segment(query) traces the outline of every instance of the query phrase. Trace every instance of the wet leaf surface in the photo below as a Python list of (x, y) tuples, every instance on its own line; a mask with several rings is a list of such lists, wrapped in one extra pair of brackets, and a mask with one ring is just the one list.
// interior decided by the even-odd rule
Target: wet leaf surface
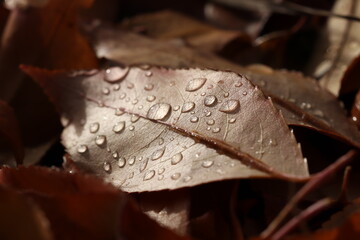
[(183, 70), (170, 70), (163, 68), (150, 68), (145, 70), (137, 67), (130, 68), (125, 78), (121, 73), (118, 84), (105, 81), (109, 73), (119, 67), (110, 68), (104, 71), (82, 75), (51, 74), (41, 70), (23, 67), (44, 89), (59, 109), (69, 120), (69, 124), (63, 133), (63, 143), (75, 161), (84, 168), (88, 168), (111, 181), (126, 191), (145, 191), (165, 189), (172, 189), (225, 179), (272, 176), (299, 179), (307, 176), (307, 167), (293, 135), (289, 130), (281, 115), (259, 89), (253, 85), (245, 78), (234, 73), (195, 69)]

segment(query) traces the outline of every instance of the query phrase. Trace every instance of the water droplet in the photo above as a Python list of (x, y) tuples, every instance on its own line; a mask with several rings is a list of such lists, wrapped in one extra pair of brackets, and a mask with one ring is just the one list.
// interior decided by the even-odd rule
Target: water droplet
[(207, 127), (206, 130), (209, 131), (211, 130), (211, 127)]
[(220, 80), (219, 79), (218, 84), (224, 84), (224, 80)]
[(114, 84), (113, 86), (113, 90), (116, 91), (120, 90), (120, 85), (118, 84)]
[(183, 178), (183, 182), (188, 182), (193, 179), (192, 178), (191, 176), (186, 176)]
[(211, 116), (213, 114), (210, 112), (208, 112), (204, 115), (207, 117)]
[(132, 124), (129, 128), (130, 131), (134, 131), (135, 129), (135, 128)]
[(195, 157), (198, 158), (200, 157), (200, 153), (199, 152), (195, 154)]
[(178, 106), (177, 104), (173, 109), (175, 110), (173, 111), (178, 111), (180, 108), (179, 104)]
[(102, 89), (102, 93), (105, 95), (109, 95), (110, 91), (109, 88), (105, 87)]
[(241, 94), (244, 96), (248, 95), (247, 94), (247, 92), (245, 91)]
[(193, 116), (190, 118), (190, 122), (194, 123), (198, 122), (199, 118), (195, 116)]
[(136, 105), (138, 103), (138, 99), (134, 99), (132, 102), (133, 105)]
[(150, 95), (149, 96), (148, 95), (146, 99), (148, 102), (152, 102), (157, 98), (153, 95)]
[(128, 160), (129, 165), (134, 165), (136, 158), (137, 157), (133, 156)]
[(191, 80), (190, 80), (187, 85), (185, 89), (185, 90), (190, 92), (195, 91), (199, 89), (204, 85), (207, 80), (206, 78), (195, 78)]
[(118, 151), (117, 153), (116, 151), (112, 153), (112, 157), (115, 159), (117, 159), (119, 156)]
[(182, 107), (181, 112), (186, 113), (184, 112), (189, 112), (195, 108), (195, 103), (193, 102), (188, 102), (184, 103)]
[(90, 125), (89, 129), (90, 133), (95, 133), (99, 130), (100, 126), (101, 125), (97, 122), (91, 124)]
[(178, 180), (181, 176), (181, 174), (179, 173), (174, 173), (171, 177), (172, 180)]
[(235, 87), (240, 87), (244, 84), (241, 82), (237, 82), (236, 84), (235, 82)]
[(164, 175), (159, 175), (158, 178), (158, 180), (160, 180), (164, 179)]
[(214, 163), (212, 160), (207, 160), (202, 162), (202, 167), (207, 168), (211, 167)]
[(81, 154), (82, 154), (88, 151), (88, 147), (85, 145), (81, 145), (77, 148), (77, 152)]
[(111, 164), (109, 162), (105, 162), (104, 161), (103, 166), (104, 171), (109, 173), (110, 171), (111, 173)]
[(127, 84), (127, 88), (130, 89), (134, 88), (134, 84), (130, 82)]
[(126, 97), (126, 93), (121, 93), (123, 94), (120, 94), (119, 98), (122, 99), (124, 99)]
[(140, 116), (133, 114), (131, 117), (131, 122), (133, 123), (137, 122), (140, 118)]
[(206, 94), (207, 93), (203, 92), (202, 91), (201, 96), (205, 96)]
[(171, 159), (171, 164), (174, 165), (178, 164), (183, 158), (183, 157), (182, 153), (178, 153), (174, 155)]
[(128, 177), (128, 179), (132, 179), (134, 176), (134, 172), (131, 172)]
[(356, 121), (358, 120), (356, 116), (353, 116), (352, 119), (354, 122), (358, 122)]
[(213, 119), (209, 119), (206, 123), (209, 125), (214, 125), (215, 124), (215, 120)]
[(236, 119), (234, 118), (230, 119), (227, 121), (230, 123), (235, 123), (236, 121)]
[(150, 91), (153, 90), (154, 86), (154, 84), (150, 83), (151, 84), (146, 84), (144, 87), (144, 88), (146, 91)]
[(173, 82), (172, 80), (169, 85), (172, 86), (176, 85), (175, 84), (174, 80)]
[(218, 127), (214, 128), (212, 132), (215, 133), (217, 133), (221, 131), (222, 130)]
[(165, 147), (159, 149), (155, 151), (154, 151), (151, 157), (152, 160), (156, 160), (162, 157), (165, 151)]
[(149, 159), (147, 158), (146, 157), (145, 161), (142, 162), (140, 166), (140, 172), (142, 172), (146, 169), (148, 162)]
[(122, 110), (118, 108), (118, 109), (115, 110), (115, 114), (116, 116), (120, 116), (124, 114), (125, 112)]
[(158, 120), (162, 120), (166, 118), (169, 114), (171, 111), (171, 107), (169, 104), (163, 103), (159, 103), (152, 106), (147, 113), (147, 117), (151, 119)]
[(141, 105), (139, 106), (138, 107), (139, 110), (143, 109), (143, 105)]
[(65, 116), (61, 116), (60, 120), (61, 124), (65, 127), (69, 125), (70, 123), (70, 119), (69, 118)]
[(120, 157), (118, 160), (118, 165), (121, 169), (122, 168), (124, 167), (126, 163), (126, 159), (124, 157)]
[(96, 145), (100, 146), (104, 144), (106, 141), (106, 136), (102, 135), (98, 135), (97, 137), (96, 135), (95, 141)]
[(124, 68), (118, 67), (112, 67), (107, 69), (106, 68), (104, 80), (110, 82), (116, 82), (121, 80), (125, 78), (127, 75), (130, 69), (129, 67)]
[(313, 114), (316, 116), (320, 117), (324, 117), (324, 114), (321, 110), (317, 109), (313, 111)]
[(154, 74), (150, 71), (147, 71), (145, 74), (146, 77), (150, 77)]
[(158, 170), (158, 174), (160, 175), (164, 173), (165, 172), (165, 168), (161, 168), (159, 169)]
[(155, 171), (153, 170), (151, 170), (147, 172), (144, 176), (143, 180), (146, 181), (152, 179), (155, 175)]
[(159, 140), (159, 145), (160, 145), (164, 144), (164, 140), (165, 139), (161, 138)]
[(99, 101), (98, 104), (99, 107), (104, 107), (104, 103), (101, 101)]
[(207, 86), (207, 89), (211, 89), (215, 87), (213, 86), (215, 85), (211, 84)]
[(216, 104), (217, 103), (217, 99), (216, 96), (212, 95), (209, 95), (205, 97), (204, 101), (204, 105), (207, 106), (212, 106)]
[(236, 111), (240, 106), (240, 104), (238, 100), (232, 100), (234, 99), (230, 100), (229, 100), (223, 103), (219, 110), (219, 111), (227, 113), (230, 113)]
[(309, 103), (306, 103), (306, 109), (311, 109), (312, 107), (313, 106)]
[(224, 94), (225, 99), (226, 98), (229, 97), (229, 93), (227, 92), (225, 93)]
[(124, 130), (125, 126), (125, 121), (120, 121), (122, 122), (119, 122), (114, 125), (112, 130), (114, 131), (112, 132), (118, 133), (122, 132)]

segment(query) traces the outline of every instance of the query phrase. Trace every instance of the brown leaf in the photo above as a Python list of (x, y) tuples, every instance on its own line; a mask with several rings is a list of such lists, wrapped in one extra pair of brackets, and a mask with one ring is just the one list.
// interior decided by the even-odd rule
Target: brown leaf
[[(77, 173), (71, 174), (55, 169), (51, 169), (36, 167), (21, 167), (17, 169), (6, 168), (0, 169), (0, 185), (10, 188), (25, 196), (35, 202), (41, 209), (50, 223), (51, 229), (54, 235), (55, 239), (116, 239), (120, 236), (130, 239), (188, 239), (180, 237), (166, 229), (162, 228), (143, 214), (139, 210), (132, 200), (128, 196), (112, 186), (103, 182), (99, 179), (92, 176), (84, 175)], [(18, 226), (20, 230), (25, 229), (26, 225), (22, 226)]]
[(260, 65), (245, 68), (229, 62), (207, 52), (196, 51), (183, 46), (178, 46), (171, 44), (160, 43), (134, 34), (119, 31), (110, 27), (103, 27), (100, 29), (96, 29), (92, 32), (95, 46), (98, 56), (103, 57), (130, 65), (143, 63), (167, 66), (176, 68), (181, 67), (203, 67), (226, 70), (231, 70), (237, 73), (245, 74), (253, 83), (257, 85), (263, 90), (265, 94), (273, 98), (275, 105), (282, 110), (288, 124), (302, 126), (310, 128), (344, 141), (358, 147), (360, 146), (360, 139), (359, 134), (354, 124), (347, 119), (344, 111), (340, 104), (334, 96), (320, 87), (314, 79), (302, 76), (300, 73), (281, 70), (274, 70), (268, 67)]
[(198, 49), (204, 50), (212, 52), (217, 52), (223, 49), (229, 43), (237, 41), (237, 43), (241, 42), (249, 48), (251, 45), (250, 38), (245, 34), (238, 31), (223, 30), (215, 28), (210, 25), (194, 20), (179, 13), (172, 11), (167, 10), (158, 12), (140, 15), (126, 20), (120, 25), (123, 29), (137, 32), (139, 31), (144, 32), (145, 35), (160, 40), (165, 40), (182, 39), (191, 46), (195, 47)]
[(0, 222), (1, 226), (0, 231), (0, 235), (1, 239), (6, 240), (16, 239), (19, 240), (31, 239), (38, 240), (53, 240), (49, 224), (44, 214), (39, 207), (35, 205), (32, 201), (14, 191), (5, 188), (0, 185)]
[(0, 137), (5, 139), (7, 141), (11, 148), (15, 157), (17, 163), (22, 163), (22, 162), (24, 155), (24, 149), (20, 132), (17, 119), (12, 108), (11, 107), (7, 105), (7, 103), (0, 100)]
[(62, 113), (71, 121), (62, 134), (63, 143), (74, 160), (85, 169), (89, 168), (129, 192), (140, 191), (151, 191), (163, 189), (172, 189), (225, 179), (274, 176), (292, 179), (300, 179), (307, 176), (307, 167), (293, 135), (289, 130), (282, 116), (260, 90), (243, 77), (234, 73), (195, 69), (183, 70), (170, 70), (163, 68), (152, 68), (144, 70), (137, 67), (126, 69), (114, 67), (105, 71), (67, 74), (55, 73), (27, 67), (23, 67), (44, 89)]

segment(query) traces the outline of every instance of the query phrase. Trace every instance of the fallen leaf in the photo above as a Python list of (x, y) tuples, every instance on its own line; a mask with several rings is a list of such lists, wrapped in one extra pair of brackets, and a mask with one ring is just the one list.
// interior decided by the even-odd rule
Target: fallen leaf
[(24, 149), (21, 136), (19, 127), (18, 122), (13, 110), (7, 103), (0, 100), (0, 137), (6, 141), (12, 150), (13, 153), (15, 157), (17, 163), (22, 163), (22, 162), (24, 155)]
[(322, 133), (336, 138), (358, 147), (360, 146), (360, 137), (355, 125), (347, 119), (345, 112), (340, 104), (333, 95), (319, 86), (315, 79), (304, 77), (301, 73), (282, 70), (274, 70), (268, 67), (261, 65), (251, 66), (246, 68), (232, 63), (218, 57), (208, 52), (197, 51), (183, 46), (178, 46), (171, 44), (160, 43), (141, 36), (116, 30), (116, 28), (108, 27), (93, 29), (92, 36), (98, 57), (103, 57), (129, 65), (145, 64), (161, 65), (175, 68), (184, 67), (202, 67), (225, 70), (230, 70), (248, 76), (251, 81), (262, 89), (264, 93), (272, 98), (276, 106), (282, 110), (288, 124), (301, 126), (316, 130)]
[(256, 177), (280, 177), (288, 179), (304, 179), (307, 175), (307, 167), (293, 135), (289, 130), (282, 116), (261, 91), (245, 78), (235, 73), (196, 69), (180, 70), (170, 70), (163, 68), (142, 69), (137, 67), (129, 68), (112, 67), (105, 71), (67, 74), (59, 74), (23, 66), (23, 70), (30, 75), (41, 85), (63, 115), (69, 119), (69, 123), (62, 135), (62, 141), (68, 152), (79, 166), (93, 171), (129, 192), (173, 189), (226, 179)]
[(49, 224), (44, 214), (39, 207), (30, 200), (12, 190), (7, 189), (0, 185), (0, 222), (1, 226), (0, 231), (0, 235), (1, 239), (6, 240), (16, 239), (19, 240), (31, 239), (38, 240), (53, 240)]

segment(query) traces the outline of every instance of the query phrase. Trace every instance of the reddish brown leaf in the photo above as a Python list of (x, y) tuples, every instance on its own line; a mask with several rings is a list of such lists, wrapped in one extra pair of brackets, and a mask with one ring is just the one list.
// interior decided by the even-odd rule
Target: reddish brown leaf
[(13, 109), (4, 102), (0, 100), (0, 137), (5, 139), (8, 143), (8, 144), (11, 148), (15, 157), (17, 163), (22, 163), (22, 162), (24, 155), (24, 149), (20, 132), (17, 120), (17, 118), (15, 117)]
[(245, 78), (235, 73), (196, 69), (182, 70), (170, 70), (163, 68), (152, 68), (144, 70), (136, 67), (128, 69), (126, 76), (120, 67), (113, 67), (105, 71), (67, 74), (53, 73), (27, 67), (23, 67), (44, 89), (59, 109), (69, 120), (69, 124), (63, 133), (63, 143), (74, 160), (84, 168), (88, 168), (130, 192), (180, 188), (223, 179), (272, 176), (299, 179), (307, 176), (307, 167), (293, 135), (289, 130), (282, 117), (262, 92)]
[(344, 110), (334, 96), (320, 87), (314, 79), (308, 78), (297, 72), (291, 72), (283, 70), (277, 71), (265, 66), (260, 66), (245, 68), (227, 61), (215, 56), (210, 53), (197, 51), (184, 47), (177, 46), (170, 44), (161, 43), (133, 34), (117, 31), (113, 28), (105, 28), (93, 30), (93, 36), (98, 57), (104, 57), (127, 64), (141, 64), (145, 63), (173, 67), (205, 67), (217, 69), (230, 70), (248, 76), (251, 81), (262, 89), (266, 95), (272, 97), (277, 107), (282, 110), (288, 124), (307, 127), (342, 140), (357, 147), (360, 147), (360, 138), (355, 126), (346, 117)]
[(3, 240), (10, 240), (14, 239), (21, 240), (31, 239), (38, 240), (52, 240), (53, 238), (50, 229), (49, 223), (41, 210), (29, 199), (24, 196), (22, 196), (14, 191), (4, 188), (0, 186), (0, 238)]

